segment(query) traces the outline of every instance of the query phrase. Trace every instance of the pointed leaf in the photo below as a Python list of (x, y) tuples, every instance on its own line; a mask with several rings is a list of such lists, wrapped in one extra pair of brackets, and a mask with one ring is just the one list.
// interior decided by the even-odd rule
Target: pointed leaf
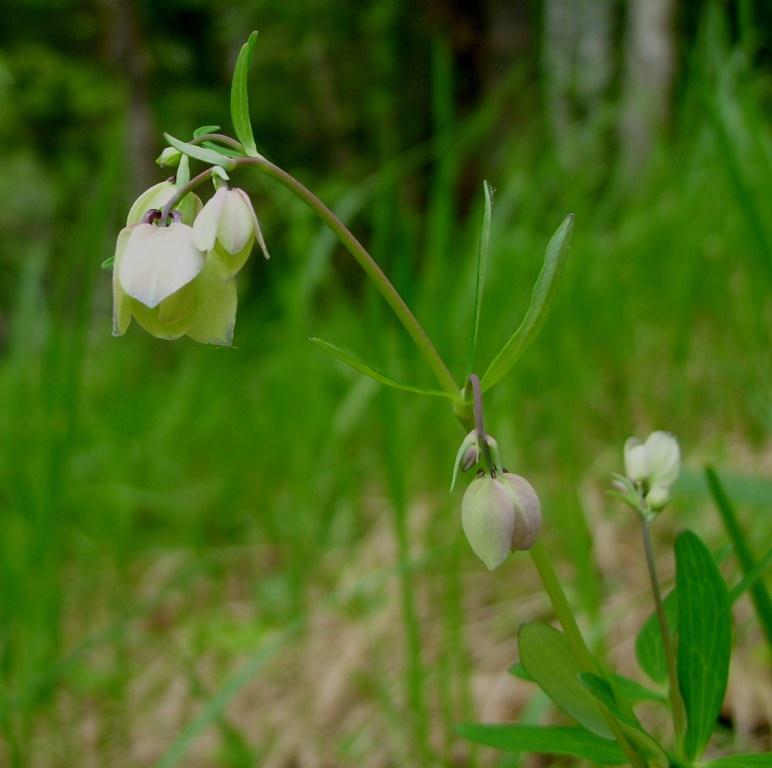
[(481, 381), (483, 391), (488, 390), (502, 379), (536, 337), (543, 326), (556, 293), (565, 265), (574, 224), (574, 214), (569, 214), (552, 237), (547, 247), (543, 266), (534, 286), (529, 307), (520, 325), (488, 367)]
[(457, 727), (457, 731), (462, 737), (479, 744), (514, 753), (531, 752), (574, 756), (598, 764), (621, 764), (626, 762), (626, 757), (616, 743), (593, 734), (582, 728), (575, 728), (551, 726), (547, 727), (507, 724), (496, 725), (480, 724), (465, 724)]
[(207, 140), (202, 143), (201, 146), (215, 151), (219, 153), (232, 158), (243, 157), (244, 153), (230, 147), (224, 146), (215, 142)]
[(221, 126), (217, 125), (204, 125), (195, 129), (193, 133), (193, 138), (198, 138), (201, 136), (215, 132), (219, 130)]
[[(655, 682), (664, 683), (667, 679), (667, 668), (661, 631), (656, 613), (653, 612), (644, 624), (637, 637), (635, 647), (637, 659), (643, 671)], [(668, 626), (673, 637), (677, 634), (678, 611), (676, 590), (672, 590), (663, 600), (663, 606)]]
[(249, 113), (248, 90), (248, 71), (251, 54), (257, 39), (257, 31), (253, 31), (240, 51), (235, 65), (232, 82), (230, 107), (232, 121), (236, 135), (244, 148), (246, 155), (254, 157), (259, 156), (254, 140)]
[(727, 588), (711, 553), (697, 535), (689, 530), (678, 536), (675, 545), (679, 635), (677, 658), (679, 686), (687, 713), (687, 728), (684, 745), (687, 758), (694, 759), (701, 754), (714, 728), (723, 699), (727, 682), (731, 647), (731, 614)]
[(476, 277), (473, 329), (469, 365), (470, 373), (474, 368), (483, 296), (488, 260), (492, 211), (492, 199), (493, 191), (488, 181), (483, 181), (484, 199), (484, 209), (477, 254)]
[(559, 707), (589, 730), (596, 734), (605, 738), (611, 738), (612, 734), (596, 699), (580, 684), (579, 675), (583, 669), (572, 653), (570, 646), (563, 633), (539, 621), (522, 625), (518, 634), (520, 659), (527, 672), (552, 700)]
[(610, 673), (609, 678), (613, 683), (616, 690), (624, 696), (629, 701), (634, 704), (643, 700), (656, 701), (663, 703), (667, 703), (667, 697), (662, 693), (651, 689), (630, 678), (617, 674)]
[(184, 154), (208, 164), (221, 166), (227, 169), (233, 169), (235, 165), (234, 161), (230, 158), (225, 156), (214, 150), (186, 143), (177, 139), (169, 134), (165, 133), (164, 136), (167, 142)]
[(383, 384), (399, 390), (425, 395), (445, 398), (453, 400), (460, 399), (444, 391), (430, 390), (399, 382), (372, 368), (363, 362), (354, 355), (320, 338), (313, 337), (309, 340), (353, 369)]

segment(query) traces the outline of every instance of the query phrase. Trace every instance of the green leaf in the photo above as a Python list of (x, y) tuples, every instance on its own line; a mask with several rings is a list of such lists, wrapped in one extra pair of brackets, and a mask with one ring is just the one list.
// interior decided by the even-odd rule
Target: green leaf
[(469, 367), (470, 373), (474, 370), (482, 303), (488, 259), (492, 213), (492, 199), (493, 191), (488, 181), (483, 181), (484, 205), (483, 217), (477, 254), (473, 331), (470, 352)]
[(208, 164), (213, 165), (221, 166), (227, 169), (233, 169), (236, 163), (230, 158), (210, 149), (187, 143), (179, 140), (169, 134), (164, 133), (164, 137), (169, 144), (188, 156)]
[(530, 682), (534, 682), (533, 678), (526, 670), (521, 661), (513, 664), (508, 668), (508, 672), (514, 676), (522, 680)]
[(204, 135), (212, 133), (220, 130), (221, 126), (217, 125), (204, 125), (195, 129), (193, 133), (193, 138), (198, 138)]
[(663, 703), (667, 703), (667, 697), (662, 693), (651, 689), (630, 678), (617, 674), (610, 673), (609, 678), (614, 684), (615, 689), (629, 701), (633, 704), (643, 700), (656, 701)]
[(772, 753), (763, 753), (743, 755), (733, 755), (722, 757), (704, 764), (704, 768), (772, 768)]
[(113, 268), (114, 260), (114, 256), (110, 256), (104, 260), (101, 264), (101, 269), (105, 270), (109, 270)]
[[(756, 563), (733, 506), (729, 499), (715, 470), (709, 466), (705, 466), (705, 475), (709, 489), (732, 543), (743, 574), (747, 575), (753, 572), (756, 567)], [(763, 581), (757, 580), (751, 586), (751, 599), (760, 624), (765, 634), (768, 645), (772, 646), (772, 601)]]
[(730, 591), (730, 601), (733, 603), (743, 595), (745, 591), (751, 587), (766, 574), (772, 564), (772, 547), (759, 560), (752, 569), (747, 573), (734, 585)]
[(563, 633), (548, 625), (538, 622), (524, 624), (519, 630), (518, 639), (521, 661), (526, 671), (553, 701), (560, 708), (592, 732), (605, 738), (611, 738), (612, 734), (599, 706), (593, 695), (586, 690), (579, 680), (579, 674), (584, 670), (575, 658)]
[[(655, 682), (664, 683), (668, 675), (662, 636), (656, 612), (653, 612), (644, 624), (637, 637), (635, 647), (637, 659), (643, 671)], [(663, 600), (663, 606), (667, 624), (673, 637), (677, 635), (678, 617), (677, 595), (676, 590), (672, 590)]]
[(514, 753), (529, 752), (575, 756), (598, 764), (621, 764), (626, 762), (626, 757), (616, 743), (599, 737), (581, 728), (558, 727), (554, 726), (544, 727), (528, 725), (503, 724), (499, 725), (477, 724), (464, 724), (456, 727), (462, 737), (479, 744)]
[(460, 400), (460, 396), (455, 396), (443, 391), (426, 389), (396, 381), (367, 365), (354, 355), (320, 338), (313, 337), (309, 340), (353, 369), (381, 383), (396, 389), (413, 393), (456, 400)]
[(697, 535), (686, 530), (677, 537), (675, 545), (679, 636), (677, 656), (679, 686), (687, 713), (687, 728), (684, 745), (687, 757), (692, 760), (701, 754), (714, 728), (722, 703), (727, 682), (731, 647), (731, 614), (727, 588), (710, 552)]
[(249, 113), (248, 90), (248, 71), (251, 54), (257, 39), (257, 31), (253, 31), (239, 53), (234, 70), (231, 91), (231, 117), (236, 135), (244, 148), (246, 155), (254, 157), (259, 156), (254, 140)]
[(488, 367), (481, 380), (482, 391), (486, 391), (500, 381), (512, 367), (536, 337), (544, 323), (555, 296), (565, 265), (574, 224), (574, 214), (569, 214), (552, 237), (547, 247), (543, 266), (534, 286), (529, 307), (520, 325)]
[(636, 717), (631, 705), (612, 682), (597, 674), (589, 672), (584, 672), (579, 674), (579, 680), (586, 689), (601, 702), (618, 721), (621, 729), (627, 738), (639, 752), (645, 756), (649, 765), (659, 768), (668, 768), (669, 763), (666, 753), (653, 737), (645, 731)]
[(234, 158), (239, 157), (243, 157), (245, 154), (229, 147), (223, 146), (212, 141), (204, 141), (201, 146), (211, 149), (221, 154)]

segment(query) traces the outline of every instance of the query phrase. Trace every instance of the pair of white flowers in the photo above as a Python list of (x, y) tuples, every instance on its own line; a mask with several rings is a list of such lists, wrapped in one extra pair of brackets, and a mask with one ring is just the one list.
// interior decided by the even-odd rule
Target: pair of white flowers
[(174, 212), (172, 222), (165, 227), (158, 213), (178, 190), (172, 181), (164, 181), (150, 188), (136, 200), (127, 217), (127, 224), (118, 237), (113, 265), (113, 335), (124, 335), (133, 318), (152, 335), (166, 339), (175, 339), (185, 335), (199, 342), (223, 345), (232, 344), (237, 304), (237, 292), (234, 277), (244, 265), (256, 241), (268, 258), (259, 224), (249, 197), (241, 190), (221, 186), (204, 206), (194, 193), (189, 193)]
[(670, 501), (670, 488), (676, 480), (680, 471), (680, 450), (677, 440), (672, 434), (662, 431), (655, 431), (649, 435), (645, 442), (633, 437), (626, 441), (624, 449), (625, 472), (628, 479), (637, 485), (648, 508), (655, 512), (660, 510)]

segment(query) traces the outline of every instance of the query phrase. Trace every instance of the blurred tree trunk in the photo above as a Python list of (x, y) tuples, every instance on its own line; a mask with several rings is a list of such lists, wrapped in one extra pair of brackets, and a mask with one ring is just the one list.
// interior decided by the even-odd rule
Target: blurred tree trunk
[(127, 153), (131, 161), (126, 165), (131, 189), (136, 193), (148, 187), (156, 178), (153, 161), (156, 147), (154, 119), (149, 98), (148, 84), (150, 69), (150, 56), (143, 43), (135, 0), (98, 0), (103, 16), (103, 26), (108, 57), (116, 70), (124, 73), (128, 84)]
[(614, 70), (613, 19), (615, 0), (545, 0), (544, 9), (542, 56), (547, 114), (558, 152), (563, 164), (568, 167), (596, 156), (603, 151), (608, 108), (609, 91)]
[(675, 66), (675, 46), (674, 23), (676, 0), (629, 0), (627, 8), (627, 23), (625, 47), (625, 75), (622, 113), (619, 131), (623, 167), (629, 176), (634, 174), (644, 166), (650, 154), (657, 134), (668, 119)]

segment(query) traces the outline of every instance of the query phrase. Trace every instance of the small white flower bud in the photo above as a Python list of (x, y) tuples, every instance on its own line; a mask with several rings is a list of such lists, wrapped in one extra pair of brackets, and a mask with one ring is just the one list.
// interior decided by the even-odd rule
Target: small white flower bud
[(180, 151), (173, 147), (167, 146), (162, 152), (156, 160), (156, 164), (162, 167), (175, 167), (179, 165), (182, 155)]
[(656, 512), (660, 511), (670, 502), (670, 494), (667, 488), (660, 486), (654, 486), (646, 495), (645, 500), (647, 507)]
[(467, 489), (462, 501), (462, 523), (465, 534), (473, 550), (490, 571), (500, 565), (513, 550), (529, 549), (537, 538), (541, 524), (541, 515), (539, 502), (535, 492), (528, 482), (520, 476), (505, 473), (497, 477), (487, 474), (477, 477)]
[(625, 472), (628, 477), (635, 482), (642, 482), (648, 478), (650, 471), (649, 458), (646, 446), (636, 438), (629, 438), (625, 444), (624, 450)]

